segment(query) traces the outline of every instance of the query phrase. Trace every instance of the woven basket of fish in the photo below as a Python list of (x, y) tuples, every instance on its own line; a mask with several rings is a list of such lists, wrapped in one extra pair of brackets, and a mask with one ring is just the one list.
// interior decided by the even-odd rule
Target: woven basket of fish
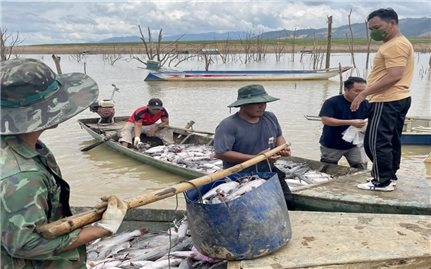
[(200, 252), (207, 256), (219, 259), (234, 260), (250, 259), (272, 253), (287, 243), (291, 238), (291, 227), (286, 204), (277, 174), (270, 172), (252, 174), (235, 174), (221, 180), (185, 192), (186, 205), (190, 231), (194, 245)]

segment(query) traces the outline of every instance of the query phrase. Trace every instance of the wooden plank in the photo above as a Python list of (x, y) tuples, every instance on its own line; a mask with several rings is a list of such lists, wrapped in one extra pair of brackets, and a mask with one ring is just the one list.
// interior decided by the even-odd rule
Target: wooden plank
[(230, 261), (229, 263), (228, 261), (227, 268), (228, 269), (241, 269), (241, 261)]
[[(431, 250), (430, 246), (431, 234), (431, 216), (378, 214), (306, 212), (293, 211), (289, 212), (292, 228), (292, 239), (288, 244), (272, 254), (251, 260), (242, 260), (239, 268), (246, 269), (269, 269), (308, 268), (415, 268), (428, 268), (431, 263)], [(232, 263), (237, 266), (238, 261)]]

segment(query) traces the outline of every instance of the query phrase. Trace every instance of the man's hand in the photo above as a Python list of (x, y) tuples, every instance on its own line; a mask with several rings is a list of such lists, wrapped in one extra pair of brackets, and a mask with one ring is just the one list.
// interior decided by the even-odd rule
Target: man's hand
[(355, 119), (354, 121), (353, 119), (350, 125), (356, 127), (356, 128), (360, 128), (364, 127), (367, 123), (367, 121), (365, 120), (359, 119)]
[(98, 205), (99, 207), (107, 203), (107, 207), (105, 211), (102, 216), (102, 218), (97, 224), (97, 226), (104, 228), (112, 233), (116, 233), (121, 224), (126, 213), (128, 208), (127, 204), (116, 196), (112, 195), (108, 197), (101, 197), (102, 203)]
[(287, 146), (287, 147), (279, 152), (279, 155), (286, 157), (291, 156), (291, 150), (290, 146)]
[(134, 140), (133, 144), (135, 148), (139, 148), (139, 147), (142, 143), (140, 137), (136, 136), (134, 139)]
[[(281, 156), (282, 155), (274, 154), (276, 155), (269, 156), (268, 159), (269, 162), (272, 163), (276, 162)], [(267, 149), (260, 152), (260, 153), (255, 156), (257, 156), (264, 153), (268, 152), (271, 149)]]
[(357, 111), (361, 103), (365, 98), (366, 96), (361, 93), (356, 96), (356, 97), (352, 102), (350, 108), (352, 112), (353, 112)]

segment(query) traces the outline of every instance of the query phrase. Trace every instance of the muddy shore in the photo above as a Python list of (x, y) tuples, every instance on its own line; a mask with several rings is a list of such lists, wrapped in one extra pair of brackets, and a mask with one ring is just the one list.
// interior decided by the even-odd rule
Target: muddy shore
[[(26, 46), (14, 47), (14, 54), (77, 54), (85, 52), (91, 54), (145, 54), (145, 48), (143, 44), (124, 45), (100, 44), (81, 44), (77, 45), (48, 45)], [(176, 44), (174, 47), (162, 44), (161, 51), (170, 51), (182, 54), (192, 54), (201, 53), (203, 48), (217, 49), (220, 54), (245, 53), (246, 48), (242, 45), (231, 45), (227, 46), (222, 43), (200, 44), (195, 43), (191, 44)], [(276, 53), (280, 51), (285, 54), (289, 54), (293, 52), (309, 52), (324, 53), (326, 50), (326, 46), (318, 46), (313, 51), (313, 46), (306, 46), (296, 45), (294, 49), (291, 45), (286, 45), (281, 48), (279, 45), (266, 45), (260, 48), (255, 47), (247, 48), (250, 53), (257, 53), (261, 50), (261, 53)], [(431, 44), (414, 44), (415, 52), (431, 52)], [(331, 52), (335, 53), (350, 52), (348, 45), (332, 45)], [(367, 52), (367, 45), (354, 45), (354, 52)], [(371, 53), (377, 51), (378, 45), (373, 44), (370, 48)]]

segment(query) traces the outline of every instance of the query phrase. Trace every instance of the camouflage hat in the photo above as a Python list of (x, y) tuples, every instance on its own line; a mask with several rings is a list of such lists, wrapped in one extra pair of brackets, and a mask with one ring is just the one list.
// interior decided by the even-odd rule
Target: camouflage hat
[(258, 84), (252, 84), (254, 85), (249, 85), (242, 87), (238, 90), (238, 96), (236, 101), (228, 106), (229, 107), (239, 107), (243, 105), (257, 103), (266, 103), (276, 101), (280, 99), (278, 98), (273, 97), (269, 95), (268, 95), (263, 86)]
[(19, 59), (8, 60), (0, 63), (1, 77), (1, 135), (19, 134), (32, 132), (46, 129), (54, 126), (74, 116), (84, 110), (98, 98), (98, 87), (96, 82), (85, 74), (79, 73), (75, 73), (56, 75), (47, 65), (40, 61), (33, 59), (17, 58)]

